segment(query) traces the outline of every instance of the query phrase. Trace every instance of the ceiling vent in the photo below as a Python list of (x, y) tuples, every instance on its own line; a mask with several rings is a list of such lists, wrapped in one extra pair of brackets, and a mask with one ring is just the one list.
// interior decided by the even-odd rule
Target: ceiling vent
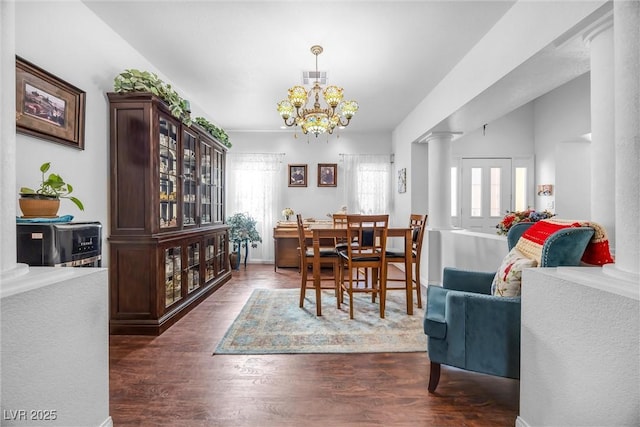
[(320, 85), (326, 85), (327, 81), (327, 71), (303, 71), (303, 85), (309, 85), (313, 84), (317, 80)]

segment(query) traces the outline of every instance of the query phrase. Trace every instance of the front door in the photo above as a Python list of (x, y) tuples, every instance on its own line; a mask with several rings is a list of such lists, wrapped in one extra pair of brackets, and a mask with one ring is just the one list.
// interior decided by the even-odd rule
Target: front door
[(466, 158), (462, 160), (461, 181), (461, 227), (469, 230), (493, 234), (497, 231), (496, 226), (502, 218), (507, 210), (511, 210), (511, 199), (512, 195), (511, 184), (511, 159), (497, 158)]

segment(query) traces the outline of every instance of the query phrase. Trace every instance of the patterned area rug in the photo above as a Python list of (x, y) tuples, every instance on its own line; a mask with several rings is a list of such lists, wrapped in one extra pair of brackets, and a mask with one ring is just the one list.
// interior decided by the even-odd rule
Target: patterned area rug
[(371, 303), (371, 294), (359, 294), (354, 297), (354, 320), (349, 319), (348, 296), (345, 292), (345, 302), (338, 311), (333, 291), (322, 291), (322, 316), (316, 317), (315, 291), (308, 290), (303, 309), (299, 307), (299, 289), (256, 289), (215, 350), (214, 354), (279, 354), (302, 353), (366, 353), (389, 352), (426, 352), (426, 337), (422, 329), (423, 310), (414, 307), (414, 315), (406, 315), (405, 294), (401, 291), (388, 292), (384, 319), (379, 318), (379, 302)]

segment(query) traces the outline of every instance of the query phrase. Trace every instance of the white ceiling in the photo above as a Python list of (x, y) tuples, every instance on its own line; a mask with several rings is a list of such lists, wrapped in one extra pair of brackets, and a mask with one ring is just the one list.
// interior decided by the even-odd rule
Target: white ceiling
[(315, 58), (308, 49), (315, 44), (323, 45), (325, 51), (318, 58), (319, 71), (328, 71), (329, 83), (344, 87), (346, 99), (356, 99), (361, 108), (346, 131), (392, 131), (513, 4), (514, 0), (484, 1), (307, 1), (129, 1), (85, 0), (86, 5), (161, 71), (172, 85), (179, 87), (182, 95), (202, 108), (206, 117), (228, 131), (279, 131), (282, 123), (275, 104), (286, 96), (287, 88), (301, 83), (302, 71), (315, 70)]

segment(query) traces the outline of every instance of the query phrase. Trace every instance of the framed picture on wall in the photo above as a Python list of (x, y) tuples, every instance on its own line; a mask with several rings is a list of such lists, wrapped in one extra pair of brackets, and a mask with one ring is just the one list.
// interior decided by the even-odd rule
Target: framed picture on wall
[(542, 185), (537, 185), (537, 195), (542, 196), (549, 196), (553, 195), (553, 185), (549, 184), (540, 184)]
[(337, 164), (318, 164), (317, 178), (318, 182), (318, 187), (337, 187)]
[(84, 150), (85, 92), (51, 74), (31, 63), (21, 58), (16, 55), (16, 131), (25, 134), (69, 146), (80, 150)]
[(288, 187), (307, 187), (307, 164), (288, 164)]
[(398, 193), (405, 193), (406, 191), (406, 168), (403, 168), (398, 171)]

